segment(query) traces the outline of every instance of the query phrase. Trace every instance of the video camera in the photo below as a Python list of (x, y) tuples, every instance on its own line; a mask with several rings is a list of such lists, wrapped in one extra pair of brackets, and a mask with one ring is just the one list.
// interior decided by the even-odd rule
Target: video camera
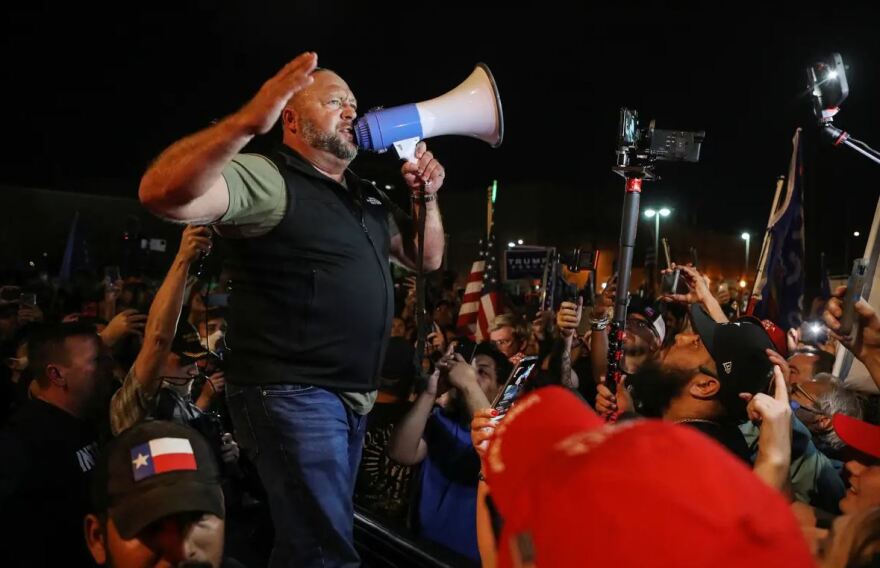
[(827, 61), (818, 61), (806, 69), (808, 84), (808, 89), (813, 101), (813, 110), (822, 125), (830, 121), (839, 110), (840, 105), (847, 98), (849, 91), (844, 64), (840, 53), (833, 53)]
[(846, 67), (839, 53), (833, 53), (828, 59), (814, 63), (806, 70), (808, 84), (806, 94), (811, 95), (813, 111), (818, 120), (819, 126), (827, 141), (831, 142), (835, 146), (847, 146), (880, 165), (880, 153), (864, 142), (855, 138), (848, 133), (833, 125), (834, 116), (839, 112), (840, 106), (850, 93), (846, 73)]
[[(657, 161), (699, 162), (701, 145), (705, 137), (705, 131), (692, 132), (686, 131), (656, 129), (652, 119), (647, 128), (642, 129), (639, 124), (638, 111), (621, 107), (618, 135), (617, 170), (623, 173), (629, 168), (647, 168)], [(646, 179), (651, 179), (651, 174)]]
[[(594, 276), (599, 260), (599, 251), (574, 248), (554, 255), (547, 266), (543, 288), (544, 296), (542, 303), (542, 308), (556, 310), (564, 300), (577, 303), (578, 297), (582, 297), (584, 305), (592, 305), (594, 301)], [(574, 284), (568, 282), (563, 276), (560, 265), (564, 265), (570, 272), (580, 272), (585, 270), (593, 272), (589, 275), (587, 285), (581, 290)]]
[(559, 253), (559, 262), (565, 265), (570, 272), (580, 272), (583, 270), (590, 270), (594, 271), (598, 268), (599, 254), (599, 250), (584, 250), (579, 248), (575, 248), (571, 250)]

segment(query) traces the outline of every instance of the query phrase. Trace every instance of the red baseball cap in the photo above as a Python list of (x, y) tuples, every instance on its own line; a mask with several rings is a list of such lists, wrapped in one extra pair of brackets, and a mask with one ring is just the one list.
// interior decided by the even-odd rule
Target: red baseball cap
[(837, 434), (846, 444), (859, 451), (872, 457), (880, 459), (880, 426), (874, 425), (847, 415), (838, 413), (833, 416), (832, 421), (833, 427)]
[(500, 424), (485, 456), (484, 470), (492, 496), (505, 522), (499, 543), (499, 567), (513, 566), (514, 549), (537, 566), (574, 566), (595, 565), (673, 567), (691, 566), (740, 567), (745, 563), (756, 566), (799, 567), (816, 565), (787, 502), (716, 442), (689, 427), (653, 420), (636, 420), (613, 425), (606, 424), (576, 396), (561, 387), (543, 387), (520, 400)]

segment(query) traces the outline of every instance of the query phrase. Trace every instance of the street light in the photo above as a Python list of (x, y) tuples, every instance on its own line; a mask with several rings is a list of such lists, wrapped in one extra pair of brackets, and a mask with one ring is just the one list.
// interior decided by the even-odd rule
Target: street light
[(745, 265), (744, 274), (747, 276), (749, 272), (749, 260), (750, 238), (750, 234), (747, 232), (742, 232), (741, 237), (745, 242)]
[(655, 259), (655, 267), (659, 265), (659, 245), (660, 223), (660, 217), (667, 217), (671, 214), (671, 210), (667, 207), (663, 207), (658, 210), (655, 210), (651, 208), (646, 209), (644, 212), (645, 217), (649, 219), (654, 218), (655, 222), (655, 239), (654, 243)]
[(860, 236), (860, 232), (858, 231), (854, 231), (853, 236), (857, 238), (858, 237)]

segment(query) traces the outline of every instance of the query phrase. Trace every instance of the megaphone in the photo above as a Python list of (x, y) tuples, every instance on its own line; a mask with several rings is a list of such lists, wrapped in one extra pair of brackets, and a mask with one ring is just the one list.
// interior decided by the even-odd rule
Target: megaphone
[(356, 121), (354, 128), (357, 145), (362, 149), (382, 153), (392, 147), (396, 149), (401, 158), (413, 160), (416, 144), (421, 140), (442, 135), (467, 135), (484, 141), (497, 148), (503, 140), (503, 114), (499, 92), (491, 72), (485, 64), (479, 62), (470, 76), (458, 86), (445, 94), (431, 100), (384, 109), (370, 111)]

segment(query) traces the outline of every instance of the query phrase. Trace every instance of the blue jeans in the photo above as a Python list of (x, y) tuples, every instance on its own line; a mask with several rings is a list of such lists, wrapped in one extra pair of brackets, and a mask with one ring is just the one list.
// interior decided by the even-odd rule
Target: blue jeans
[(298, 384), (283, 384), (244, 386), (228, 384), (225, 390), (237, 440), (245, 454), (255, 463), (268, 495), (275, 531), (275, 539), (270, 561), (270, 567), (347, 567), (361, 565), (353, 541), (353, 493), (363, 445), (366, 417), (355, 413), (333, 392), (317, 387)]

